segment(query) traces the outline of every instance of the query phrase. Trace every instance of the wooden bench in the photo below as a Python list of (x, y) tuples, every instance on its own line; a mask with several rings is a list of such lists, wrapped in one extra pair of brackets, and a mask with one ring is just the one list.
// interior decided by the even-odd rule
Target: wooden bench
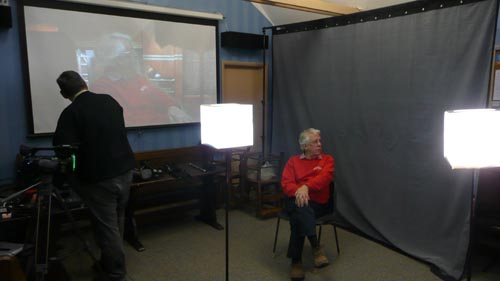
[[(163, 172), (146, 180), (135, 180), (131, 187), (130, 197), (126, 213), (125, 238), (136, 250), (141, 251), (145, 249), (139, 241), (135, 217), (136, 215), (154, 211), (169, 209), (185, 209), (200, 208), (200, 215), (196, 217), (219, 230), (223, 228), (217, 221), (215, 210), (217, 194), (216, 182), (214, 181), (215, 175), (224, 172), (224, 166), (216, 166), (212, 164), (213, 150), (206, 146), (201, 145), (189, 147), (141, 152), (135, 153), (136, 165), (139, 170), (146, 163), (150, 168), (163, 170)], [(195, 166), (202, 168), (198, 170)]]

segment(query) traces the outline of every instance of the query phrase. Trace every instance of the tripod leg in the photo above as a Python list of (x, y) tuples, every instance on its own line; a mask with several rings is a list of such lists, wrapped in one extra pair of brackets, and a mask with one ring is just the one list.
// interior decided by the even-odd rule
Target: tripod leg
[(88, 241), (84, 238), (80, 228), (76, 223), (76, 221), (73, 215), (63, 200), (60, 192), (58, 188), (54, 187), (53, 189), (55, 197), (58, 203), (59, 203), (66, 215), (71, 224), (72, 228), (73, 231), (76, 236), (82, 243), (86, 252), (87, 252), (95, 264), (99, 264), (98, 260), (94, 254), (91, 250)]
[[(34, 256), (35, 274), (36, 280), (44, 280), (48, 272), (48, 255), (50, 236), (50, 228), (51, 206), (51, 177), (47, 175), (42, 181), (42, 185), (38, 188), (37, 199), (37, 213), (35, 233), (35, 251)], [(46, 220), (48, 222), (44, 225), (43, 226), (42, 217), (42, 213), (46, 208), (47, 214)], [(44, 226), (46, 227), (46, 235), (47, 236), (43, 237), (43, 229), (40, 229)], [(41, 245), (45, 245), (45, 253), (41, 249)], [(48, 200), (47, 207), (42, 203), (46, 200)]]

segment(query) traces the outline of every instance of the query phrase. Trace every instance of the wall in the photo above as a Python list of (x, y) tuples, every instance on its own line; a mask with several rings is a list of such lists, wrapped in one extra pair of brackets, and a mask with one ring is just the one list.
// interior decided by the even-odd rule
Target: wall
[[(17, 0), (11, 0), (10, 5), (12, 9), (13, 27), (9, 29), (0, 29), (0, 165), (0, 185), (9, 184), (15, 181), (15, 158), (21, 144), (32, 146), (50, 146), (52, 137), (29, 137), (29, 117), (26, 97), (23, 89), (24, 85), (20, 47), (17, 11), (19, 5)], [(176, 0), (164, 1), (156, 0), (145, 1), (128, 1), (152, 5), (205, 12), (220, 13), (224, 15), (224, 19), (219, 22), (219, 32), (233, 31), (262, 34), (262, 28), (272, 25), (250, 2), (231, 0)], [(196, 145), (200, 142), (199, 125), (188, 125), (162, 128), (135, 130), (129, 132), (128, 137), (134, 151), (143, 151)], [(237, 49), (220, 49), (219, 66), (220, 72), (220, 63), (224, 60), (254, 62), (262, 62), (262, 52)]]

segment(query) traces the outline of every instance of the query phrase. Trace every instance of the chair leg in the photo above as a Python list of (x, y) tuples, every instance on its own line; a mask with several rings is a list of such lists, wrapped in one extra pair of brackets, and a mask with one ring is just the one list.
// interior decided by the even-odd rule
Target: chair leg
[(322, 229), (322, 225), (319, 225), (318, 238), (318, 246), (320, 244), (321, 240)]
[(497, 260), (496, 258), (492, 258), (486, 266), (480, 271), (485, 272), (489, 271), (490, 268), (494, 265), (495, 265), (495, 264)]
[(286, 257), (288, 258), (292, 258), (291, 255), (291, 250), (292, 246), (291, 242), (293, 241), (289, 240), (287, 251)]
[(273, 250), (273, 254), (275, 253), (276, 249), (277, 239), (279, 230), (280, 222), (280, 217), (278, 217), (277, 220), (276, 230), (274, 239)]
[(340, 254), (340, 250), (339, 245), (337, 231), (336, 226), (332, 224), (334, 232), (336, 245), (338, 255)]
[(262, 204), (263, 206), (262, 197), (262, 188), (260, 184), (260, 182), (257, 186), (256, 197), (257, 195), (256, 210), (256, 216), (259, 217), (262, 215)]

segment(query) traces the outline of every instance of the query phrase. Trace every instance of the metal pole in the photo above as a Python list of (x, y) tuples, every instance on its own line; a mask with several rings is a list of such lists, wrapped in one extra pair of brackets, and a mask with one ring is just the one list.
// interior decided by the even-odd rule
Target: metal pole
[(226, 164), (226, 181), (225, 204), (225, 247), (226, 269), (226, 281), (229, 281), (229, 203), (230, 205), (229, 198), (229, 190), (231, 187), (231, 163), (232, 153), (231, 149), (228, 149), (225, 156)]
[(478, 185), (479, 175), (479, 169), (475, 168), (473, 171), (473, 179), (471, 197), (470, 222), (469, 243), (468, 250), (466, 258), (467, 281), (471, 281), (472, 277), (472, 257), (475, 246), (476, 226), (475, 227), (476, 220), (475, 222), (476, 212), (476, 197)]
[(266, 33), (265, 28), (262, 29), (263, 34), (262, 38), (263, 60), (263, 75), (262, 80), (263, 78), (262, 85), (263, 85), (262, 92), (262, 133), (261, 137), (262, 145), (262, 155), (265, 155), (265, 143), (266, 139), (265, 137), (266, 131), (265, 133), (266, 127), (266, 75), (266, 51), (265, 47)]

